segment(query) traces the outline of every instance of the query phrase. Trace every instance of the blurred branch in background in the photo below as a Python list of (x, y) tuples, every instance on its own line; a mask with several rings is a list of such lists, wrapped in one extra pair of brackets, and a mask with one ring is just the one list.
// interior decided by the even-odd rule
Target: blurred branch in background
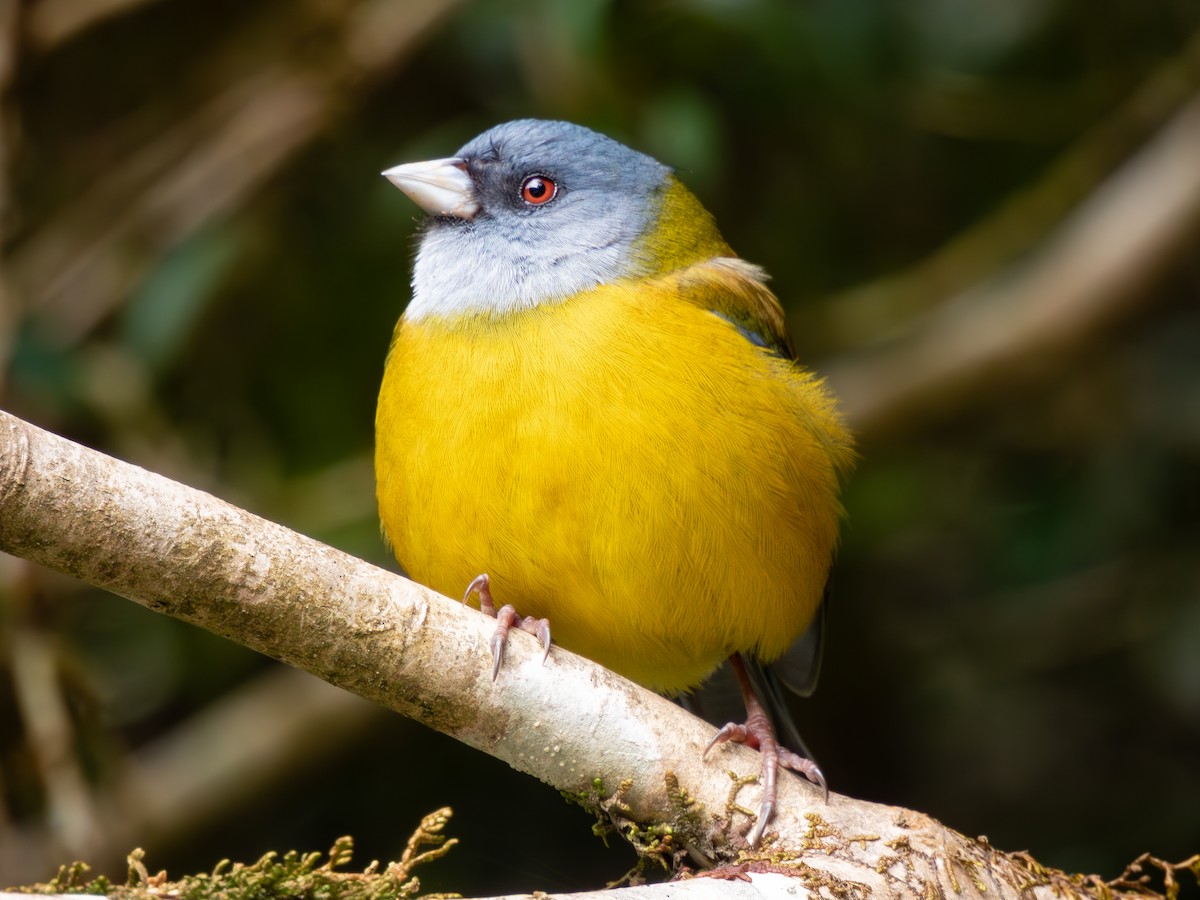
[(982, 389), (1000, 390), (1005, 384), (1054, 371), (1093, 331), (1114, 325), (1129, 310), (1149, 300), (1153, 281), (1194, 244), (1200, 213), (1200, 101), (1199, 93), (1141, 150), (1071, 214), (1026, 261), (988, 277), (916, 323), (910, 334), (880, 349), (870, 349), (843, 357), (825, 371), (857, 431), (870, 435), (891, 427), (915, 427), (927, 414), (942, 412), (964, 402), (979, 404)]
[(40, 0), (30, 5), (27, 27), (31, 41), (39, 51), (47, 51), (106, 19), (129, 13), (137, 7), (159, 0)]
[(1161, 63), (1128, 99), (1058, 158), (1039, 179), (1004, 199), (995, 212), (958, 235), (929, 257), (897, 274), (852, 288), (822, 301), (821, 313), (841, 348), (854, 348), (906, 328), (918, 314), (1006, 268), (1037, 245), (1120, 165), (1194, 97), (1200, 89), (1200, 32), (1194, 34), (1179, 54)]
[[(12, 259), (16, 282), (39, 316), (50, 321), (62, 342), (75, 343), (120, 303), (166, 251), (215, 219), (245, 205), (246, 198), (327, 127), (364, 83), (389, 71), (458, 0), (423, 0), (399, 4), (376, 0), (346, 4), (300, 4), (272, 35), (273, 45), (261, 48), (254, 71), (228, 65), (232, 49), (217, 54), (212, 99), (197, 111), (184, 104), (154, 142), (134, 150), (112, 170), (95, 173), (95, 181), (28, 238)], [(309, 46), (314, 33), (322, 35), (328, 45), (321, 53), (296, 54), (294, 45)], [(229, 48), (242, 44), (248, 36), (235, 28), (228, 37)], [(260, 29), (258, 20), (234, 23), (245, 29)]]
[[(13, 259), (15, 278), (22, 292), (31, 298), (36, 315), (50, 323), (63, 343), (74, 344), (112, 312), (144, 277), (147, 268), (170, 248), (214, 218), (244, 205), (247, 196), (317, 132), (328, 109), (319, 91), (324, 82), (297, 71), (269, 71), (241, 81), (147, 147), (136, 152), (114, 171), (105, 173), (70, 206), (52, 219), (53, 227), (35, 233)], [(113, 220), (111, 210), (123, 211)]]
[(35, 621), (33, 596), (34, 568), (18, 563), (10, 568), (10, 590), (6, 592), (12, 607), (12, 618), (5, 632), (8, 642), (5, 655), (10, 661), (12, 682), (22, 731), (30, 747), (45, 797), (50, 834), (42, 841), (28, 841), (9, 824), (0, 831), (0, 871), (7, 871), (5, 856), (11, 848), (36, 848), (51, 857), (67, 853), (89, 854), (100, 850), (103, 819), (97, 814), (96, 799), (84, 775), (62, 677), (62, 647), (54, 633)]
[[(15, 216), (12, 202), (10, 178), (17, 149), (17, 132), (14, 109), (9, 96), (10, 87), (18, 66), (20, 6), (19, 0), (0, 0), (0, 234), (10, 234)], [(3, 396), (7, 372), (7, 361), (18, 321), (18, 302), (11, 285), (7, 258), (0, 254), (0, 396)]]
[(15, 631), (12, 636), (13, 677), (22, 695), (27, 739), (38, 754), (49, 814), (38, 826), (0, 820), (0, 871), (6, 884), (41, 879), (68, 859), (86, 859), (99, 870), (119, 871), (131, 847), (147, 834), (153, 834), (159, 848), (177, 846), (318, 765), (329, 762), (344, 744), (356, 742), (389, 712), (291, 667), (277, 667), (249, 682), (123, 758), (113, 781), (92, 789), (81, 778), (70, 724), (62, 712), (62, 690), (45, 637)]
[(280, 666), (251, 681), (129, 756), (120, 780), (110, 789), (108, 821), (121, 823), (124, 834), (106, 834), (103, 858), (124, 858), (134, 834), (155, 833), (166, 843), (178, 843), (245, 805), (249, 796), (262, 796), (300, 772), (329, 760), (340, 746), (358, 740), (389, 713), (385, 709), (296, 669)]

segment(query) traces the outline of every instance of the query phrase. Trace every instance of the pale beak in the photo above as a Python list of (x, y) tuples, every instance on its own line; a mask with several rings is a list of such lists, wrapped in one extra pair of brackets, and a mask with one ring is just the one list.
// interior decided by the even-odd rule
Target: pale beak
[(469, 220), (475, 216), (480, 207), (475, 195), (475, 184), (466, 172), (463, 160), (456, 158), (443, 159), (398, 165), (382, 172), (384, 176), (429, 214), (437, 216), (446, 216)]

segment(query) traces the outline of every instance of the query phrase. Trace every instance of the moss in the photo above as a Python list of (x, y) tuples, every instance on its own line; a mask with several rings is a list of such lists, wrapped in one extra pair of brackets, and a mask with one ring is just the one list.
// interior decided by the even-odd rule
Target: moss
[(171, 880), (164, 870), (152, 874), (145, 864), (145, 851), (139, 848), (128, 854), (128, 878), (124, 885), (116, 885), (103, 876), (89, 879), (90, 867), (80, 861), (60, 868), (58, 874), (48, 882), (15, 890), (31, 894), (101, 894), (118, 900), (227, 900), (250, 898), (257, 900), (389, 900), (416, 896), (421, 886), (413, 873), (415, 867), (444, 855), (458, 842), (442, 833), (452, 813), (447, 807), (425, 817), (410, 839), (400, 860), (382, 866), (374, 860), (362, 871), (346, 871), (353, 857), (353, 839), (347, 836), (336, 840), (322, 864), (320, 852), (269, 852), (251, 865), (220, 860), (212, 871)]

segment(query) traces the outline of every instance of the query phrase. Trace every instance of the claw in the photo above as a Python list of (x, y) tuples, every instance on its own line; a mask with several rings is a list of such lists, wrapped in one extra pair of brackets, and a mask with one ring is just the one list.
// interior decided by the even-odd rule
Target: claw
[[(521, 625), (521, 619), (513, 606), (505, 604), (498, 612), (493, 609), (492, 614), (497, 621), (497, 625), (491, 641), (491, 650), (493, 658), (493, 681), (496, 680), (505, 656), (509, 631), (514, 624)], [(491, 606), (491, 599), (489, 594), (489, 606)]]
[(473, 593), (478, 593), (481, 612), (495, 619), (497, 624), (490, 643), (490, 648), (493, 660), (492, 679), (496, 680), (504, 660), (507, 644), (508, 633), (514, 625), (539, 639), (544, 649), (543, 664), (548, 657), (552, 643), (549, 623), (548, 619), (536, 619), (530, 616), (522, 617), (512, 605), (506, 605), (497, 610), (490, 589), (490, 577), (485, 573), (479, 575), (468, 585), (462, 602), (466, 603)]
[(507, 628), (502, 628), (498, 625), (494, 633), (490, 643), (490, 647), (493, 660), (492, 676), (492, 680), (496, 681), (504, 659), (507, 642)]
[(761, 840), (768, 824), (773, 817), (775, 806), (774, 800), (764, 799), (761, 804), (755, 824), (747, 835), (747, 841), (751, 848), (756, 848)]
[(461, 602), (466, 603), (474, 592), (478, 592), (480, 597), (480, 610), (492, 618), (496, 618), (496, 610), (490, 592), (490, 577), (484, 572), (470, 582)]
[(757, 741), (754, 741), (745, 725), (730, 722), (721, 728), (708, 744), (702, 755), (702, 759), (706, 759), (709, 752), (717, 745), (730, 741), (737, 743), (744, 743), (757, 747)]
[(828, 784), (820, 767), (812, 760), (801, 756), (785, 748), (779, 747), (779, 765), (803, 776), (811, 782), (822, 788), (824, 797), (824, 802), (828, 803), (829, 791)]

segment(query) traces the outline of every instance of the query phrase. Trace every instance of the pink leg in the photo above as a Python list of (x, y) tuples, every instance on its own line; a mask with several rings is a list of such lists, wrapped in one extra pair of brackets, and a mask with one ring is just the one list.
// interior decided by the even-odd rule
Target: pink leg
[(762, 771), (763, 797), (757, 819), (747, 838), (751, 847), (757, 847), (774, 813), (777, 794), (776, 782), (778, 769), (782, 767), (803, 775), (812, 782), (822, 787), (828, 801), (828, 786), (823, 774), (816, 763), (779, 745), (773, 724), (752, 687), (740, 655), (734, 654), (729, 660), (739, 683), (747, 714), (745, 724), (727, 723), (716, 735), (705, 750), (705, 756), (715, 745), (729, 741), (745, 744), (760, 751), (762, 758)]
[(470, 583), (463, 598), (464, 604), (474, 592), (478, 592), (480, 600), (480, 608), (483, 613), (497, 620), (497, 625), (491, 641), (491, 650), (493, 658), (493, 681), (497, 677), (504, 658), (508, 634), (514, 625), (518, 628), (537, 637), (544, 647), (543, 663), (548, 656), (551, 645), (550, 625), (548, 619), (538, 619), (531, 616), (521, 617), (512, 605), (506, 605), (497, 610), (490, 591), (490, 579), (486, 573), (478, 576)]

